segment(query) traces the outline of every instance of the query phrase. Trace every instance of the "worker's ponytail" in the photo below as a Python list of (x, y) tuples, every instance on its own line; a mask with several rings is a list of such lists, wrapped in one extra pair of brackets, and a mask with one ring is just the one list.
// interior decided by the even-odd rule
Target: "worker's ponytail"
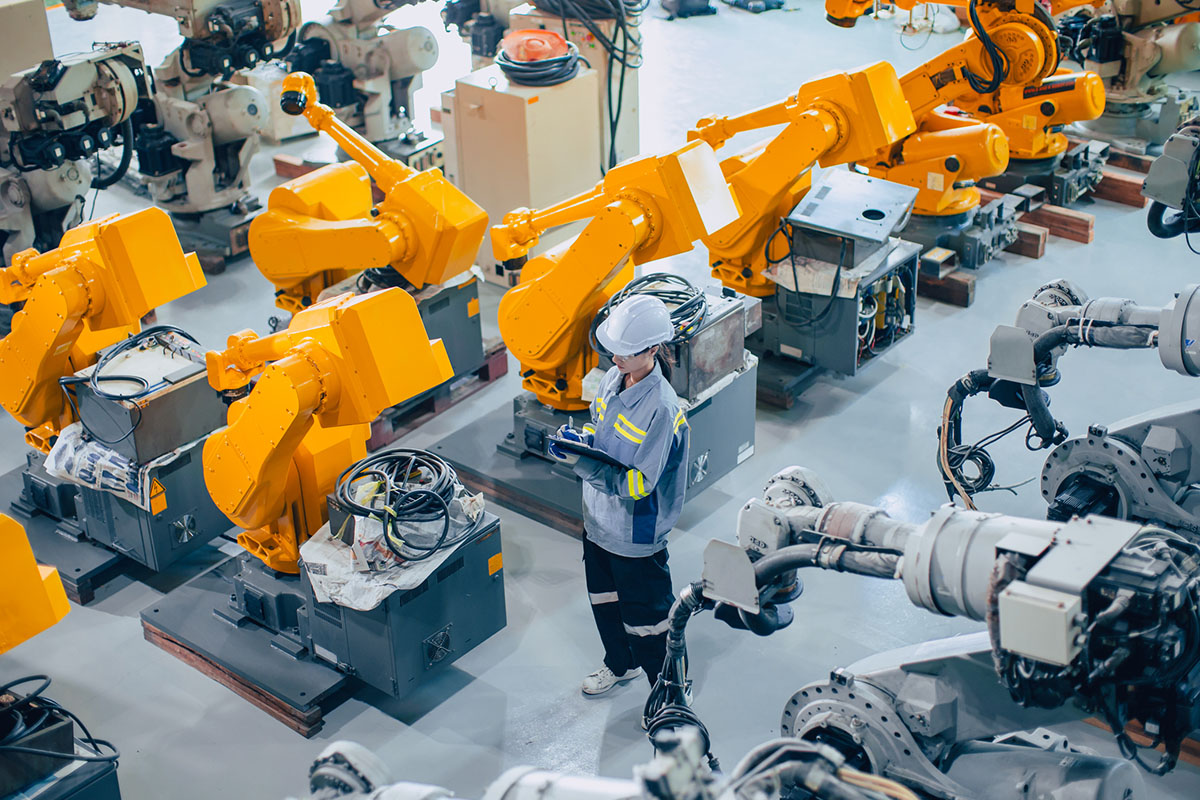
[(668, 344), (662, 344), (658, 346), (655, 359), (665, 379), (670, 382), (673, 372), (673, 366), (670, 358), (667, 353)]

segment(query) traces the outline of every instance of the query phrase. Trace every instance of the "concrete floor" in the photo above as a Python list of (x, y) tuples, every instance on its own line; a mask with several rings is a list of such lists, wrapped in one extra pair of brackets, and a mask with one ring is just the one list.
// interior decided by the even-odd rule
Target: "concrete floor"
[[(324, 732), (308, 742), (212, 681), (142, 640), (137, 613), (181, 576), (160, 576), (153, 587), (120, 579), (90, 608), (75, 608), (62, 623), (0, 659), (0, 680), (38, 671), (54, 676), (53, 695), (122, 749), (120, 777), (126, 798), (280, 797), (304, 791), (309, 761), (331, 740), (354, 739), (376, 750), (402, 779), (445, 785), (463, 797), (475, 797), (507, 767), (524, 763), (583, 773), (625, 777), (651, 754), (638, 724), (645, 686), (628, 686), (600, 700), (580, 697), (577, 681), (599, 664), (600, 650), (586, 601), (578, 541), (499, 508), (504, 527), (508, 628), (460, 660), (455, 669), (400, 703), (363, 691), (328, 715)], [(975, 306), (965, 310), (921, 300), (916, 334), (855, 378), (823, 377), (787, 412), (759, 408), (755, 456), (687, 505), (670, 547), (677, 587), (700, 576), (702, 547), (713, 537), (732, 538), (738, 507), (780, 469), (798, 463), (818, 470), (838, 497), (883, 505), (896, 517), (919, 521), (946, 499), (933, 461), (935, 428), (946, 388), (967, 370), (984, 365), (988, 337), (1041, 283), (1068, 277), (1093, 295), (1127, 296), (1157, 306), (1194, 279), (1199, 262), (1180, 241), (1160, 242), (1146, 232), (1143, 212), (1100, 201), (1086, 208), (1097, 216), (1097, 241), (1085, 246), (1054, 239), (1039, 262), (1006, 254), (981, 272)], [(807, 0), (791, 11), (752, 16), (722, 5), (719, 15), (669, 23), (657, 7), (646, 16), (641, 105), (642, 151), (672, 150), (695, 119), (710, 113), (734, 113), (781, 98), (818, 73), (887, 58), (903, 71), (958, 41), (954, 34), (903, 43), (891, 23), (864, 21), (851, 32), (826, 24), (820, 4)], [(768, 640), (730, 631), (702, 616), (688, 628), (698, 711), (711, 727), (716, 754), (728, 764), (777, 731), (783, 703), (798, 687), (870, 653), (979, 627), (972, 623), (936, 618), (910, 607), (899, 585), (842, 575), (813, 574), (792, 627)], [(1193, 396), (1196, 384), (1163, 369), (1154, 353), (1071, 352), (1061, 361), (1065, 380), (1053, 391), (1055, 408), (1073, 430)], [(196, 293), (160, 310), (160, 321), (183, 325), (211, 347), (246, 325), (262, 331), (273, 310), (269, 286), (246, 260)], [(56, 51), (69, 52), (106, 38), (140, 37), (153, 64), (178, 42), (173, 22), (105, 5), (93, 23), (72, 23), (60, 8), (50, 12)], [(469, 66), (463, 43), (441, 32), (436, 5), (424, 4), (395, 13), (394, 24), (424, 24), (439, 33), (444, 52), (416, 104), (423, 110)], [(466, 422), (509, 402), (520, 386), (513, 373), (409, 436), (405, 445), (428, 446)], [(994, 448), (1003, 482), (1015, 483), (1037, 473), (1041, 459), (1013, 439)], [(980, 497), (981, 508), (1039, 516), (1045, 511), (1036, 494), (1024, 489)], [(1189, 767), (1165, 779), (1148, 779), (1153, 797), (1196, 797), (1200, 776)], [(968, 408), (967, 436), (982, 435), (1012, 420), (1012, 413), (978, 400)], [(0, 420), (0, 469), (9, 469), (24, 458), (16, 424)], [(115, 188), (98, 199), (97, 215), (140, 207), (139, 200)], [(703, 279), (703, 254), (694, 252), (660, 266)], [(276, 181), (265, 153), (254, 169), (263, 192)], [(492, 329), (499, 290), (485, 288), (485, 307)], [(324, 11), (321, 3), (305, 3), (309, 17)]]

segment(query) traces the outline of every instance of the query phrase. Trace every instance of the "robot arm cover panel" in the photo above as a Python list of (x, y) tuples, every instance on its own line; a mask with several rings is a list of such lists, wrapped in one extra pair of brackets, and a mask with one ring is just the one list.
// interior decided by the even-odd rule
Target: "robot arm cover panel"
[(68, 231), (58, 249), (40, 255), (31, 250), (19, 254), (13, 266), (0, 271), (0, 299), (9, 302), (25, 300), (25, 308), (13, 317), (12, 332), (0, 342), (0, 402), (21, 424), (31, 428), (54, 422), (64, 414), (64, 402), (58, 379), (86, 365), (99, 349), (112, 343), (149, 311), (206, 285), (195, 254), (183, 254), (169, 217), (160, 209), (152, 208), (132, 214), (111, 217)]
[(37, 563), (22, 526), (8, 516), (0, 514), (0, 655), (60, 621), (69, 611), (69, 603), (56, 569)]

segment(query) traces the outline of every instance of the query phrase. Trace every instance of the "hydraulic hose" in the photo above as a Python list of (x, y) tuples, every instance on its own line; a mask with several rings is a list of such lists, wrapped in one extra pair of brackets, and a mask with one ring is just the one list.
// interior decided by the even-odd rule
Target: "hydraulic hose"
[(1168, 239), (1177, 237), (1186, 233), (1200, 232), (1200, 217), (1191, 218), (1184, 212), (1177, 212), (1169, 218), (1167, 213), (1175, 210), (1158, 201), (1152, 201), (1147, 216), (1147, 226), (1152, 235), (1161, 239)]

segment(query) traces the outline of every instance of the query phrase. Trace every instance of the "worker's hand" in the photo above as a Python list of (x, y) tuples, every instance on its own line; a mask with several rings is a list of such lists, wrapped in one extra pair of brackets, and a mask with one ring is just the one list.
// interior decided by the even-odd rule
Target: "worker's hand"
[[(592, 434), (576, 430), (564, 424), (556, 432), (555, 436), (560, 439), (577, 442), (590, 446), (592, 442)], [(580, 456), (560, 450), (552, 441), (548, 448), (549, 454), (557, 460), (569, 465), (575, 464)]]

